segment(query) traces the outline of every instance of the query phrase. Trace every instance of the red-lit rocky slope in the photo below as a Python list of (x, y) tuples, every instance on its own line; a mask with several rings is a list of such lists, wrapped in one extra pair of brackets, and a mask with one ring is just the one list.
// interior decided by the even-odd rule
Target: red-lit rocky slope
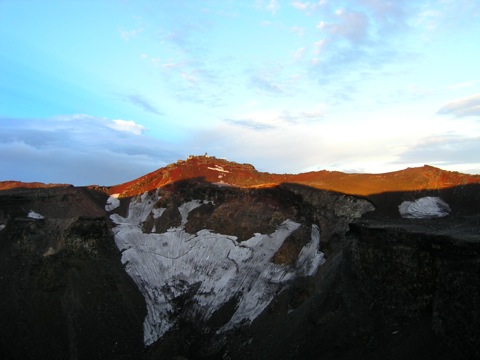
[(234, 360), (275, 359), (479, 359), (480, 352), (480, 176), (450, 172), (428, 166), (383, 174), (348, 174), (327, 171), (282, 175), (257, 172), (253, 166), (200, 155), (181, 161), (124, 184), (107, 187), (86, 187), (0, 182), (0, 359), (230, 359)]
[(480, 183), (480, 175), (471, 175), (447, 171), (427, 165), (417, 168), (411, 168), (394, 172), (379, 174), (351, 174), (334, 171), (321, 171), (296, 174), (272, 174), (265, 172), (259, 172), (250, 164), (241, 164), (207, 156), (192, 156), (184, 161), (179, 161), (129, 182), (111, 187), (109, 193), (118, 193), (121, 197), (137, 195), (178, 181), (199, 179), (212, 183), (242, 187), (265, 187), (278, 185), (282, 183), (296, 183), (317, 189), (333, 191), (346, 194), (361, 196), (389, 192), (435, 190), (458, 186)]
[(13, 189), (18, 188), (26, 188), (31, 189), (40, 188), (61, 187), (70, 186), (67, 184), (47, 184), (39, 182), (31, 182), (9, 181), (0, 181), (0, 191), (3, 190)]

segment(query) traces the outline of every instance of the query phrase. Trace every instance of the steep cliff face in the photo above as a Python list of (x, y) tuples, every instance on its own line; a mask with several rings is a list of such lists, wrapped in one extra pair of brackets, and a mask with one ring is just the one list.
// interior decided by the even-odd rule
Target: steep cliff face
[(427, 328), (449, 346), (450, 351), (459, 358), (479, 358), (480, 330), (479, 324), (480, 316), (480, 218), (477, 216), (451, 220), (396, 221), (392, 222), (365, 220), (352, 224), (346, 242), (346, 261), (362, 299), (368, 303), (373, 313), (378, 314), (391, 331), (398, 331), (408, 325), (424, 322)]
[(0, 290), (0, 359), (75, 359), (100, 358), (137, 359), (142, 357), (143, 345), (141, 332), (144, 315), (144, 300), (133, 282), (125, 272), (120, 262), (120, 253), (115, 247), (109, 224), (100, 205), (106, 200), (106, 195), (80, 188), (66, 187), (56, 187), (42, 190), (14, 189), (0, 194)]
[(480, 250), (480, 177), (446, 172), (428, 166), (389, 174), (366, 175), (323, 172), (293, 175), (260, 174), (252, 166), (206, 157), (192, 157), (128, 183), (106, 188), (79, 188), (57, 185), (2, 183), (0, 194), (0, 359), (72, 359), (267, 359), (393, 359), (420, 358), (425, 359), (478, 358), (480, 318), (479, 258)]

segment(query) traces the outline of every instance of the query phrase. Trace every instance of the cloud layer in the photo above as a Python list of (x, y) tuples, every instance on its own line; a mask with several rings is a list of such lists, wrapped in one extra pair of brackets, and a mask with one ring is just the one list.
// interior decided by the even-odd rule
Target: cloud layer
[(38, 181), (49, 183), (68, 183), (76, 185), (87, 185), (91, 184), (110, 185), (131, 180), (164, 165), (184, 157), (184, 154), (176, 154), (171, 150), (173, 147), (158, 140), (142, 135), (142, 126), (132, 121), (120, 120), (111, 120), (83, 115), (74, 115), (50, 119), (14, 119), (4, 118), (0, 119), (0, 179), (5, 180)]

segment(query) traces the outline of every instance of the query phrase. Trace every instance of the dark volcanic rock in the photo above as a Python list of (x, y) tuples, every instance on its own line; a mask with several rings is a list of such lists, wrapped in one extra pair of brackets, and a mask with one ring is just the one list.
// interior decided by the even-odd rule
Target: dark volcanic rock
[[(294, 175), (259, 173), (252, 166), (209, 157), (190, 157), (132, 181), (109, 188), (0, 182), (0, 359), (313, 359), (477, 359), (480, 355), (480, 177), (444, 171), (428, 166), (385, 174), (346, 174), (325, 171)], [(448, 205), (449, 215), (438, 219), (402, 219), (398, 205), (426, 197), (437, 197)]]
[[(346, 260), (361, 299), (368, 304), (371, 313), (377, 315), (387, 331), (394, 332), (409, 330), (409, 326), (423, 324), (424, 330), (432, 342), (442, 347), (444, 353), (427, 358), (460, 358), (477, 359), (480, 355), (480, 216), (465, 217), (467, 218), (393, 221), (365, 220), (352, 224), (346, 243)], [(425, 346), (432, 346), (427, 342)]]
[[(143, 345), (141, 333), (144, 312), (144, 301), (134, 284), (124, 271), (120, 261), (120, 254), (114, 244), (109, 225), (101, 207), (95, 201), (96, 197), (104, 198), (85, 189), (67, 188), (51, 188), (47, 192), (23, 190), (0, 195), (1, 212), (0, 223), (5, 226), (0, 232), (0, 329), (0, 359), (142, 359)], [(32, 209), (44, 217), (39, 219), (27, 217)]]

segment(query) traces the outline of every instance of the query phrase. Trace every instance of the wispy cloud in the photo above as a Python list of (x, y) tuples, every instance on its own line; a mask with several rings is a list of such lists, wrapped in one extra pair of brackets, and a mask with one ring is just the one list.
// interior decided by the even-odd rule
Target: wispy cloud
[(318, 1), (293, 1), (291, 2), (291, 6), (299, 10), (304, 11), (308, 14), (315, 12), (326, 5), (327, 5), (327, 0), (320, 0)]
[(475, 95), (455, 100), (448, 103), (441, 107), (438, 111), (439, 114), (445, 114), (452, 115), (456, 117), (475, 116), (480, 116), (480, 94), (475, 94)]
[(278, 11), (279, 7), (279, 4), (277, 0), (270, 0), (270, 1), (267, 6), (267, 9), (273, 14), (274, 14)]
[(282, 112), (281, 117), (286, 121), (293, 123), (304, 123), (306, 124), (311, 122), (323, 120), (325, 113), (323, 106), (320, 106), (314, 109), (308, 111), (304, 111), (296, 112), (286, 111)]
[(148, 100), (142, 96), (135, 94), (131, 94), (133, 95), (128, 95), (123, 98), (128, 101), (134, 105), (144, 110), (144, 111), (158, 115), (162, 115), (162, 113)]
[(366, 13), (357, 11), (350, 11), (341, 9), (336, 11), (338, 22), (326, 23), (328, 24), (323, 23), (319, 24), (318, 28), (323, 29), (333, 38), (345, 40), (353, 44), (361, 44), (367, 42), (369, 38), (370, 21)]
[(451, 1), (448, 0), (444, 1), (426, 2), (421, 6), (417, 16), (413, 19), (415, 25), (422, 27), (429, 32), (444, 32), (460, 27), (469, 22), (469, 20), (478, 21), (478, 17), (480, 16), (480, 4), (478, 1), (466, 0), (461, 0)]
[[(187, 57), (183, 60), (164, 59), (160, 57), (151, 57), (144, 53), (141, 58), (158, 70), (157, 74), (161, 77), (163, 83), (168, 85), (171, 94), (175, 96), (178, 100), (196, 103), (205, 103), (214, 106), (222, 102), (222, 97), (225, 92), (226, 84), (225, 79), (221, 79), (218, 69), (215, 71), (209, 63), (202, 60), (202, 55), (198, 58), (192, 57)], [(150, 112), (160, 115), (162, 114), (152, 103), (143, 97), (135, 95), (127, 97), (130, 101)]]
[(290, 4), (295, 8), (301, 10), (306, 10), (310, 5), (310, 3), (308, 2), (294, 1)]
[(135, 37), (139, 34), (143, 32), (143, 30), (142, 28), (138, 28), (138, 29), (129, 30), (125, 30), (121, 29), (118, 30), (121, 38), (126, 41), (128, 41)]
[(275, 15), (279, 9), (280, 5), (278, 0), (255, 0), (255, 5), (258, 9), (265, 10), (269, 12), (273, 15)]
[(267, 93), (274, 94), (280, 94), (284, 92), (283, 86), (276, 79), (272, 79), (268, 74), (263, 74), (259, 73), (251, 76), (251, 83), (254, 87), (263, 91)]
[(295, 61), (301, 61), (304, 56), (306, 51), (306, 47), (303, 47), (298, 49), (294, 52), (293, 57)]
[(256, 130), (263, 131), (267, 130), (280, 129), (284, 127), (297, 126), (299, 125), (304, 126), (308, 126), (312, 123), (323, 119), (325, 111), (322, 106), (308, 111), (293, 111), (289, 110), (277, 111), (255, 111), (247, 113), (240, 117), (234, 117), (223, 120), (228, 124), (245, 128), (252, 130)]
[(272, 129), (276, 128), (273, 125), (256, 121), (252, 119), (225, 119), (224, 121), (233, 125), (254, 130), (258, 130), (260, 131)]
[(471, 80), (469, 81), (465, 81), (460, 83), (456, 83), (448, 86), (447, 87), (448, 90), (454, 90), (467, 88), (472, 87), (478, 84), (480, 82), (477, 80)]
[(290, 28), (290, 30), (300, 36), (304, 36), (305, 34), (305, 27), (299, 26), (294, 26)]
[(280, 127), (284, 121), (281, 113), (276, 111), (252, 111), (238, 116), (227, 118), (224, 121), (226, 124), (251, 130), (257, 130), (262, 131), (276, 129)]
[(355, 0), (344, 3), (342, 8), (334, 8), (333, 4), (325, 2), (321, 4), (310, 2), (293, 1), (292, 6), (307, 13), (314, 11), (319, 20), (315, 26), (315, 37), (309, 46), (310, 52), (311, 76), (323, 84), (334, 82), (339, 84), (354, 74), (360, 84), (362, 80), (358, 75), (371, 70), (376, 72), (389, 64), (400, 61), (400, 54), (410, 50), (397, 46), (398, 36), (408, 36), (409, 30), (408, 22), (414, 11), (415, 6), (411, 3), (403, 1), (393, 2), (386, 2), (375, 0)]

